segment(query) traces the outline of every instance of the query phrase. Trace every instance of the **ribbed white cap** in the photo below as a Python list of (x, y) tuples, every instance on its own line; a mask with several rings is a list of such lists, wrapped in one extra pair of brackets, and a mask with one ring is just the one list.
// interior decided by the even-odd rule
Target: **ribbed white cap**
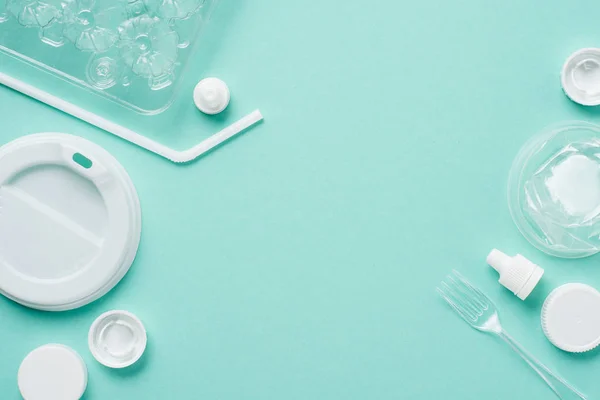
[(544, 333), (551, 343), (564, 351), (580, 353), (595, 349), (600, 343), (600, 292), (588, 285), (577, 283), (570, 283), (558, 287), (549, 294), (542, 307), (541, 322)]
[(494, 248), (487, 257), (487, 263), (500, 273), (499, 283), (506, 287), (522, 300), (525, 300), (533, 290), (543, 275), (544, 270), (521, 255), (511, 257)]

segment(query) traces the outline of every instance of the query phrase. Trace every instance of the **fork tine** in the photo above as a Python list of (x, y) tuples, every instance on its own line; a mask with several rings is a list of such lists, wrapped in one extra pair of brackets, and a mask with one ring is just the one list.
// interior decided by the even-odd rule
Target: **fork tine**
[(476, 321), (476, 316), (472, 312), (472, 311), (467, 309), (463, 306), (463, 302), (456, 298), (455, 294), (452, 290), (446, 283), (447, 282), (441, 281), (441, 287), (436, 287), (437, 292), (466, 322), (470, 324)]
[(476, 316), (481, 316), (486, 309), (487, 309), (486, 305), (481, 303), (478, 298), (477, 294), (472, 291), (465, 283), (451, 274), (447, 276), (447, 279), (454, 289), (460, 297), (469, 307)]
[(456, 270), (453, 269), (453, 273), (460, 281), (467, 288), (471, 291), (473, 297), (478, 301), (481, 306), (483, 310), (487, 310), (489, 308), (493, 305), (492, 301), (479, 289), (473, 285), (464, 277)]
[(448, 297), (444, 291), (438, 287), (436, 287), (436, 290), (441, 297), (450, 305), (459, 316), (467, 322), (470, 323), (471, 319), (468, 315), (464, 314), (461, 308), (458, 307), (450, 297)]
[(462, 285), (463, 284), (459, 282), (450, 274), (445, 277), (444, 284), (446, 284), (453, 295), (456, 302), (461, 305), (465, 309), (469, 311), (474, 322), (480, 315), (481, 317), (482, 311), (478, 304), (474, 304), (472, 298)]

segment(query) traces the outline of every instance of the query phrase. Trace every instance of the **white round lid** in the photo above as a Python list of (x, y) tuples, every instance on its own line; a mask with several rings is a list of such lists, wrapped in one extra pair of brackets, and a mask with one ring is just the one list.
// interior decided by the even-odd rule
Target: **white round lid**
[(542, 310), (542, 327), (546, 336), (556, 347), (569, 352), (583, 352), (591, 350), (600, 344), (600, 292), (588, 285), (577, 283), (570, 283), (559, 287), (549, 294), (544, 303)]
[(193, 97), (197, 108), (204, 113), (213, 115), (220, 113), (226, 109), (230, 101), (230, 92), (228, 86), (221, 80), (217, 78), (205, 78), (198, 83), (194, 90)]
[(577, 51), (570, 56), (566, 61), (562, 69), (561, 78), (563, 89), (568, 97), (575, 102), (587, 106), (594, 106), (600, 104), (600, 48), (585, 48)]
[(128, 175), (118, 161), (102, 148), (84, 139), (69, 135), (52, 133), (26, 136), (0, 148), (0, 293), (28, 307), (56, 311), (80, 307), (102, 296), (118, 283), (133, 262), (139, 243), (141, 227), (141, 212), (136, 191)]
[(91, 353), (97, 361), (106, 366), (112, 368), (124, 368), (133, 364), (138, 361), (144, 352), (147, 344), (147, 336), (146, 331), (141, 321), (133, 314), (129, 312), (120, 310), (115, 310), (104, 313), (96, 319), (89, 330), (88, 339), (88, 343)]
[(77, 400), (81, 398), (86, 390), (88, 377), (85, 364), (81, 357), (72, 349), (66, 346), (58, 344), (48, 344), (34, 350), (25, 357), (18, 371), (18, 386), (24, 400)]

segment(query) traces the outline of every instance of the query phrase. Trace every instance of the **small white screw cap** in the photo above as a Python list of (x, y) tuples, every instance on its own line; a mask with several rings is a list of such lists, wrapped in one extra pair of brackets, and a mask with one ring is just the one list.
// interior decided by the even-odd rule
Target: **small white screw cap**
[(499, 283), (511, 291), (522, 300), (525, 300), (533, 290), (543, 275), (544, 270), (521, 255), (519, 254), (513, 257), (508, 256), (499, 250), (495, 249), (490, 252), (487, 258), (487, 263), (500, 274)]
[(588, 285), (577, 283), (569, 283), (561, 286), (552, 291), (546, 299), (542, 308), (541, 321), (543, 330), (549, 341), (557, 347), (565, 351), (578, 353), (592, 350), (600, 344), (600, 292)]
[(205, 78), (196, 85), (193, 95), (194, 101), (197, 108), (204, 113), (211, 115), (220, 113), (226, 109), (230, 101), (230, 92), (228, 86), (221, 80), (217, 78)]

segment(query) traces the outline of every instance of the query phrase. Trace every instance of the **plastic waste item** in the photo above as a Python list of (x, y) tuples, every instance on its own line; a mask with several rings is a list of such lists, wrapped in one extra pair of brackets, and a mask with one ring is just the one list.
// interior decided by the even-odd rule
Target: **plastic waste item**
[(58, 344), (47, 344), (36, 349), (29, 353), (22, 362), (18, 371), (18, 387), (24, 400), (78, 400), (83, 396), (87, 386), (88, 378), (87, 368), (83, 360), (76, 351), (64, 345)]
[[(528, 352), (505, 331), (500, 322), (499, 314), (495, 305), (483, 292), (467, 280), (458, 272), (458, 271), (454, 270), (440, 284), (436, 289), (438, 293), (452, 308), (459, 316), (473, 328), (482, 332), (497, 335), (519, 355), (542, 379), (559, 399), (573, 398), (586, 399), (584, 395), (578, 391), (563, 378), (553, 372)], [(495, 362), (490, 359), (490, 363)]]
[[(178, 54), (179, 36), (169, 23), (159, 18), (145, 14), (140, 16), (124, 21), (119, 28), (120, 33), (118, 46), (122, 59), (135, 75), (152, 80), (156, 77), (168, 77), (174, 69)], [(162, 89), (162, 85), (170, 80), (163, 82), (159, 78), (151, 84), (156, 89)]]
[(230, 100), (230, 91), (226, 83), (219, 79), (210, 77), (202, 80), (196, 85), (193, 94), (194, 102), (197, 108), (203, 113), (211, 115), (219, 114), (225, 110), (229, 104)]
[(59, 17), (63, 36), (72, 42), (79, 51), (101, 53), (110, 49), (119, 40), (120, 21), (128, 20), (126, 10), (119, 2), (115, 2), (114, 5), (107, 5), (99, 0), (63, 0), (61, 4)]
[(106, 366), (112, 368), (124, 368), (130, 366), (139, 360), (144, 353), (147, 343), (147, 336), (146, 331), (141, 321), (133, 314), (129, 312), (120, 310), (113, 310), (105, 313), (98, 317), (91, 326), (88, 335), (88, 343), (91, 353), (97, 361)]
[(124, 169), (113, 156), (97, 145), (78, 137), (56, 133), (48, 133), (26, 136), (0, 147), (0, 293), (25, 306), (41, 310), (60, 311), (81, 307), (101, 297), (116, 285), (130, 268), (137, 252), (141, 230), (141, 211), (135, 187)]
[(193, 147), (186, 150), (180, 151), (171, 148), (150, 139), (140, 134), (106, 119), (28, 84), (0, 72), (0, 83), (25, 94), (37, 100), (117, 136), (140, 147), (176, 163), (184, 163), (192, 161), (211, 150), (215, 147), (263, 120), (263, 116), (259, 110), (254, 111), (226, 128), (202, 141)]
[(17, 20), (20, 24), (26, 27), (37, 27), (42, 28), (48, 25), (61, 15), (59, 4), (55, 1), (37, 0), (6, 0), (6, 8)]
[(102, 54), (90, 59), (87, 69), (87, 76), (89, 80), (95, 86), (101, 89), (107, 89), (117, 84), (122, 66), (115, 60), (115, 59)]
[(549, 341), (557, 347), (565, 351), (579, 353), (589, 351), (597, 347), (600, 343), (600, 292), (588, 285), (577, 283), (569, 283), (554, 289), (547, 297), (542, 307), (541, 320), (543, 330)]
[(518, 228), (527, 240), (540, 250), (557, 257), (572, 258), (587, 257), (600, 251), (600, 126), (586, 122), (574, 121), (550, 127), (530, 139), (520, 150), (514, 162), (509, 175), (508, 192), (508, 203), (511, 215)]
[(536, 286), (544, 274), (544, 270), (521, 255), (519, 254), (513, 257), (508, 256), (497, 249), (493, 249), (489, 254), (486, 262), (500, 274), (499, 283), (511, 291), (522, 300), (526, 299)]
[[(163, 131), (142, 132), (139, 127), (147, 122), (139, 120), (165, 112), (174, 103), (178, 103), (172, 115), (173, 120), (183, 118), (184, 110), (176, 100), (182, 90), (184, 74), (200, 41), (200, 30), (205, 25), (219, 0), (212, 0), (7, 0), (5, 12), (0, 5), (0, 83), (177, 163), (183, 163), (191, 161), (261, 120), (262, 114), (257, 110), (192, 147), (182, 151), (155, 141), (143, 135), (160, 134), (161, 142), (173, 136), (173, 147), (180, 144), (176, 123), (169, 127), (169, 136)], [(140, 114), (127, 116), (134, 129), (112, 121), (113, 115), (118, 118), (119, 112), (112, 102)], [(38, 87), (47, 77), (39, 71), (47, 72), (56, 78), (51, 94)], [(17, 64), (19, 78), (10, 75)], [(100, 95), (103, 99), (88, 94)], [(66, 98), (77, 99), (70, 102)]]
[(600, 105), (600, 48), (585, 48), (577, 51), (568, 57), (563, 66), (561, 74), (561, 81), (564, 92), (571, 100), (582, 105), (589, 106), (593, 106)]
[(207, 0), (167, 0), (169, 1), (161, 0), (144, 0), (147, 7), (154, 12), (154, 14), (167, 19), (177, 18), (184, 19), (192, 15), (205, 5)]
[[(44, 70), (85, 90), (91, 91), (140, 113), (155, 114), (165, 110), (181, 90), (183, 76), (199, 42), (200, 31), (209, 19), (217, 0), (6, 0), (6, 13), (0, 15), (0, 55), (17, 59), (30, 66)], [(99, 58), (104, 59), (104, 64), (92, 61)], [(106, 85), (104, 81), (113, 81), (113, 85)], [(107, 69), (102, 65), (119, 66)], [(111, 74), (103, 79), (104, 74)]]

